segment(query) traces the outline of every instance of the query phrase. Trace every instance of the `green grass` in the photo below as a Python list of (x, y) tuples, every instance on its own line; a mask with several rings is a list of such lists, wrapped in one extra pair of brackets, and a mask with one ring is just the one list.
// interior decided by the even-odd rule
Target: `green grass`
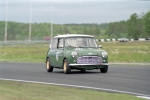
[(102, 43), (102, 42), (99, 44), (103, 45), (103, 49), (107, 51), (109, 55), (109, 62), (136, 62), (140, 63), (138, 62), (145, 63), (150, 63), (150, 42), (128, 42), (124, 43), (118, 42), (108, 42)]
[(12, 45), (6, 46), (8, 45), (2, 46), (0, 48), (0, 52), (1, 56), (0, 57), (0, 61), (4, 61), (17, 62), (44, 62), (45, 60), (45, 56), (46, 58), (47, 51), (49, 48), (49, 44), (29, 44), (27, 45)]
[[(109, 62), (127, 62), (150, 63), (150, 42), (128, 42), (124, 43), (118, 42), (101, 42), (98, 44), (103, 45), (103, 49), (107, 51), (109, 55)], [(47, 53), (47, 51), (49, 48), (49, 44), (30, 44), (26, 45), (19, 45), (13, 46), (15, 45), (10, 45), (0, 46), (0, 61), (13, 62), (45, 62), (45, 58)]]
[(137, 98), (137, 97), (125, 94), (115, 94), (103, 92), (100, 92), (95, 90), (83, 89), (73, 88), (57, 86), (49, 85), (39, 84), (25, 83), (21, 82), (5, 81), (0, 80), (0, 100), (144, 100), (146, 99)]

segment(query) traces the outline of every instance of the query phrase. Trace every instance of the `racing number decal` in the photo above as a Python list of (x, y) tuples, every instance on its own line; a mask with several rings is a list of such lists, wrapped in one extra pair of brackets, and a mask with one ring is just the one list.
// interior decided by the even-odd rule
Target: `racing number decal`
[(58, 58), (59, 52), (56, 52), (56, 59), (58, 62), (59, 58), (58, 60), (59, 56)]

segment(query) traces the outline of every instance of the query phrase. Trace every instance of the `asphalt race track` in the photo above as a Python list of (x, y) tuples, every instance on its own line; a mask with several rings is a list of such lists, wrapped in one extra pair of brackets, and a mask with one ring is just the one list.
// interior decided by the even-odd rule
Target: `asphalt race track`
[(112, 90), (124, 91), (134, 93), (143, 94), (149, 96), (150, 96), (150, 65), (109, 65), (109, 68), (108, 73), (105, 74), (100, 72), (99, 70), (91, 70), (84, 72), (83, 72), (76, 70), (72, 70), (72, 73), (70, 74), (64, 74), (62, 69), (54, 69), (52, 73), (48, 73), (46, 70), (45, 65), (45, 63), (16, 63), (4, 62), (0, 62), (0, 78), (3, 79), (9, 79), (22, 80), (31, 81), (42, 82), (51, 83), (64, 84), (80, 86), (92, 87), (105, 89)]

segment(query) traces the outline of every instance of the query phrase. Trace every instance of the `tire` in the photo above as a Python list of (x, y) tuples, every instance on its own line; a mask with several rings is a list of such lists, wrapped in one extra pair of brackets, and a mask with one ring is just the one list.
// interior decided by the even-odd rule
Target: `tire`
[(79, 70), (82, 72), (86, 72), (86, 70), (84, 69)]
[(70, 67), (67, 59), (65, 59), (63, 63), (63, 70), (65, 74), (69, 74), (71, 71), (71, 67)]
[(104, 68), (100, 68), (101, 73), (107, 73), (108, 69), (108, 65), (107, 64)]
[(48, 72), (52, 72), (53, 70), (53, 68), (50, 63), (50, 59), (48, 58), (47, 57), (46, 64), (46, 69)]

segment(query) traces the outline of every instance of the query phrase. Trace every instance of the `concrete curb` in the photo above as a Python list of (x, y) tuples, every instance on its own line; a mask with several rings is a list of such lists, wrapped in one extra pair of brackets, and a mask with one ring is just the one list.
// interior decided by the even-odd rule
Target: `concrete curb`
[(102, 42), (106, 42), (115, 41), (113, 42), (117, 41), (121, 42), (134, 41), (150, 41), (150, 38), (142, 38), (132, 39), (128, 39), (126, 38), (122, 40), (123, 39), (116, 39), (112, 38), (114, 39), (97, 39), (97, 41)]

